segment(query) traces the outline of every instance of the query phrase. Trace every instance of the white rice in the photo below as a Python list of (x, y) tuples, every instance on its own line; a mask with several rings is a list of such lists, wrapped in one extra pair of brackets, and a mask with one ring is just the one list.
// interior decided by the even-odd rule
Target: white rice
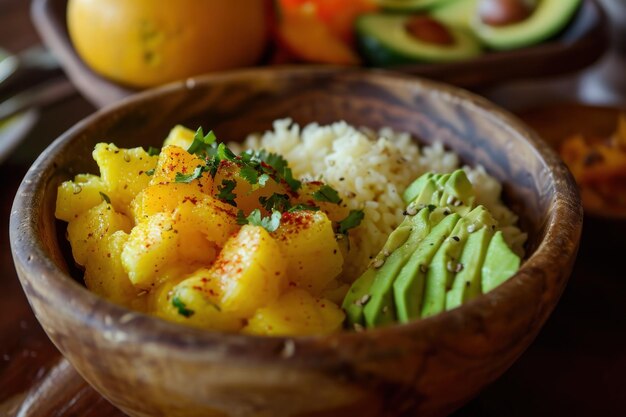
[[(426, 172), (449, 173), (460, 167), (457, 154), (445, 150), (442, 143), (436, 141), (430, 146), (419, 147), (408, 133), (399, 133), (385, 127), (376, 133), (368, 129), (358, 129), (342, 121), (324, 126), (312, 123), (302, 128), (288, 119), (274, 121), (273, 130), (260, 134), (250, 135), (244, 143), (244, 148), (263, 149), (283, 155), (289, 163), (295, 176), (304, 179), (320, 179), (335, 188), (350, 209), (363, 209), (365, 214), (364, 220), (358, 228), (350, 231), (351, 249), (345, 264), (345, 275), (349, 280), (359, 275), (383, 246), (388, 236), (402, 222), (405, 205), (401, 197), (405, 189), (417, 177)], [(501, 184), (486, 173), (482, 166), (472, 167), (464, 166), (465, 170), (477, 193), (477, 203), (486, 206), (498, 221), (508, 243), (521, 255), (526, 237), (516, 226), (518, 217), (501, 202)]]

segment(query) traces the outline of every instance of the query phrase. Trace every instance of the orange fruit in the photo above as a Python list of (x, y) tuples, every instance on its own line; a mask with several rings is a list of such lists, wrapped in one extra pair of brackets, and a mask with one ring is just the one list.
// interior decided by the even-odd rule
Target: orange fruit
[(96, 72), (116, 82), (136, 87), (148, 87), (207, 72), (223, 70), (252, 65), (258, 62), (265, 49), (268, 38), (267, 2), (260, 0), (183, 0), (167, 1), (141, 0), (68, 0), (67, 21), (70, 37), (79, 55)]

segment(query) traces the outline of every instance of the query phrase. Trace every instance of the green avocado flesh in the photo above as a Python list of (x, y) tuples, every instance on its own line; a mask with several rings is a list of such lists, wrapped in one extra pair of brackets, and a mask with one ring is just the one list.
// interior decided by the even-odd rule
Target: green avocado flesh
[(449, 45), (441, 45), (423, 41), (410, 34), (406, 29), (406, 25), (411, 16), (373, 13), (361, 15), (356, 21), (356, 31), (358, 44), (363, 55), (370, 64), (378, 66), (387, 66), (426, 62), (450, 62), (462, 60), (474, 57), (481, 53), (481, 45), (471, 33), (461, 28), (449, 26), (447, 28), (455, 42)]
[(441, 22), (447, 25), (470, 29), (472, 18), (476, 14), (478, 0), (452, 0), (435, 6), (429, 11), (429, 15)]
[(402, 196), (408, 204), (403, 222), (391, 233), (380, 253), (374, 258), (366, 271), (353, 283), (342, 304), (348, 325), (372, 328), (398, 322), (405, 323), (416, 319), (428, 317), (459, 306), (463, 303), (498, 286), (517, 271), (522, 260), (510, 250), (496, 221), (484, 206), (475, 206), (475, 190), (462, 169), (448, 174), (427, 173), (415, 180)]
[(456, 0), (377, 0), (376, 3), (382, 8), (389, 11), (398, 12), (412, 12), (426, 10), (440, 5), (445, 4), (451, 1), (453, 2)]
[(581, 0), (538, 0), (536, 8), (529, 17), (518, 22), (501, 26), (494, 26), (486, 24), (475, 14), (471, 22), (472, 29), (480, 40), (489, 47), (496, 50), (505, 50), (519, 48), (539, 43), (556, 35), (568, 24), (581, 4)]

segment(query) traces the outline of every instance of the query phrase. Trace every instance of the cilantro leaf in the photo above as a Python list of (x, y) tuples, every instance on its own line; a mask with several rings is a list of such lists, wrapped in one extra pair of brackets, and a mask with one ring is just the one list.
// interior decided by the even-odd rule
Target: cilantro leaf
[(157, 156), (160, 154), (161, 150), (157, 148), (150, 146), (147, 151), (148, 155), (151, 156)]
[(291, 212), (302, 211), (306, 210), (311, 211), (318, 211), (321, 209), (318, 207), (313, 205), (301, 204), (297, 204), (289, 209), (288, 211)]
[(187, 151), (192, 154), (211, 154), (210, 150), (214, 145), (217, 139), (215, 135), (211, 129), (205, 136), (202, 127), (199, 127), (194, 136), (192, 143)]
[(217, 198), (233, 206), (237, 207), (237, 204), (235, 200), (236, 194), (232, 192), (237, 187), (237, 182), (234, 180), (229, 180), (223, 179), (221, 185), (218, 185), (218, 192), (216, 195)]
[(243, 211), (244, 210), (238, 210), (237, 214), (236, 221), (238, 225), (245, 225), (249, 223), (249, 222)]
[(173, 297), (172, 301), (172, 305), (176, 308), (177, 308), (179, 314), (183, 316), (188, 318), (192, 316), (192, 315), (196, 313), (192, 310), (187, 308), (186, 304), (177, 296), (177, 295)]
[(257, 170), (253, 167), (249, 165), (244, 165), (240, 170), (239, 174), (242, 178), (248, 182), (253, 185), (257, 184), (259, 181), (259, 175)]
[(269, 179), (270, 179), (270, 176), (267, 174), (263, 174), (258, 177), (258, 184), (262, 187), (264, 187)]
[(236, 155), (227, 147), (225, 143), (223, 143), (223, 142), (218, 144), (217, 151), (217, 159), (218, 157), (220, 161), (226, 160), (230, 161), (234, 161), (236, 157)]
[(153, 176), (155, 172), (155, 169), (151, 169), (147, 171), (145, 171), (145, 174), (149, 176)]
[(108, 195), (102, 192), (99, 192), (100, 195), (105, 202), (110, 205), (111, 203), (111, 201)]
[(283, 170), (282, 174), (283, 178), (285, 181), (289, 186), (293, 192), (296, 192), (301, 188), (302, 182), (293, 178), (292, 170), (290, 168), (286, 167)]
[(313, 198), (317, 201), (324, 202), (328, 202), (338, 204), (342, 201), (338, 193), (335, 189), (328, 185), (323, 185), (316, 191), (312, 194)]
[(338, 223), (339, 228), (338, 229), (340, 234), (346, 234), (348, 230), (359, 226), (364, 217), (364, 213), (363, 210), (350, 210), (349, 215)]
[(259, 226), (265, 228), (269, 232), (274, 232), (279, 226), (282, 215), (279, 211), (273, 210), (271, 216), (263, 217), (259, 209), (254, 209), (247, 218), (248, 224)]
[(266, 196), (259, 197), (259, 202), (269, 213), (275, 210), (280, 212), (284, 212), (290, 209), (291, 207), (289, 196), (286, 194), (273, 193), (270, 197), (264, 197)]
[(189, 183), (194, 180), (200, 178), (205, 169), (206, 168), (200, 165), (195, 168), (195, 170), (190, 174), (176, 173), (175, 180), (176, 183)]

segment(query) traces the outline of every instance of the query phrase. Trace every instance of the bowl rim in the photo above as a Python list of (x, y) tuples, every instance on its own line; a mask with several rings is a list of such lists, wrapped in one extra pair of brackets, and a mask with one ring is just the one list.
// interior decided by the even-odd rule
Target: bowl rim
[[(324, 67), (284, 67), (278, 68), (247, 69), (190, 78), (136, 94), (97, 112), (80, 121), (59, 137), (40, 155), (27, 172), (14, 199), (10, 220), (10, 237), (12, 254), (17, 270), (26, 272), (18, 275), (31, 304), (27, 287), (32, 287), (30, 280), (46, 285), (46, 292), (34, 295), (53, 305), (74, 322), (99, 331), (115, 331), (126, 342), (149, 341), (171, 350), (200, 350), (209, 351), (219, 344), (228, 356), (229, 347), (236, 348), (233, 357), (243, 358), (247, 362), (266, 356), (264, 352), (280, 352), (280, 347), (296, 342), (298, 346), (317, 345), (322, 340), (332, 339), (336, 343), (372, 339), (408, 332), (423, 332), (441, 322), (448, 322), (448, 328), (460, 328), (472, 317), (481, 316), (495, 304), (508, 302), (514, 299), (516, 290), (524, 281), (533, 279), (532, 272), (546, 268), (549, 260), (554, 271), (565, 271), (565, 278), (558, 286), (558, 295), (562, 293), (578, 247), (582, 226), (582, 208), (576, 185), (570, 173), (552, 149), (533, 131), (511, 114), (485, 99), (462, 89), (438, 82), (384, 70), (371, 70)], [(495, 289), (470, 301), (455, 309), (405, 324), (399, 324), (358, 332), (342, 331), (331, 335), (295, 337), (289, 336), (261, 336), (219, 332), (193, 328), (170, 322), (114, 304), (90, 291), (57, 266), (47, 254), (38, 233), (38, 219), (43, 210), (41, 198), (45, 171), (51, 168), (58, 153), (91, 125), (128, 108), (178, 90), (257, 76), (260, 72), (296, 77), (312, 73), (332, 76), (335, 83), (345, 77), (411, 85), (445, 100), (463, 103), (482, 116), (529, 143), (533, 153), (546, 168), (550, 183), (555, 185), (554, 208), (547, 218), (544, 238), (514, 276)], [(557, 258), (543, 259), (547, 254), (556, 251), (560, 254)], [(571, 247), (563, 248), (563, 242), (572, 242)]]

